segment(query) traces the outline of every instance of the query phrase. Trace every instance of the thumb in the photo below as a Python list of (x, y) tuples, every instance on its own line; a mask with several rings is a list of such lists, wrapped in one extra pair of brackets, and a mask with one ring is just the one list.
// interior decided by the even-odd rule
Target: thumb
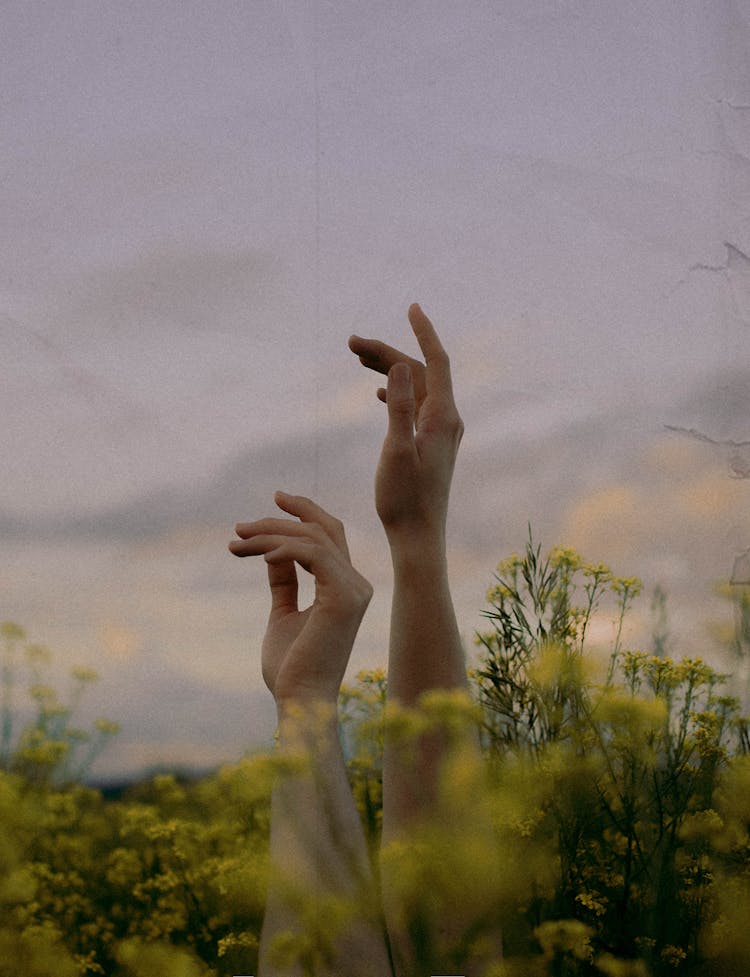
[(387, 396), (386, 400), (388, 412), (388, 438), (393, 441), (413, 443), (414, 435), (415, 407), (415, 400), (414, 389), (410, 367), (405, 362), (400, 362), (393, 365), (388, 374)]

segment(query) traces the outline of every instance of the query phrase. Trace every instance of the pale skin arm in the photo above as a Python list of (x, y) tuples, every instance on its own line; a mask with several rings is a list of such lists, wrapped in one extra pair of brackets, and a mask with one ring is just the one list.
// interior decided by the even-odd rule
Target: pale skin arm
[[(363, 829), (349, 785), (337, 729), (336, 708), (338, 693), (357, 630), (373, 592), (368, 582), (352, 567), (342, 524), (309, 499), (276, 493), (277, 506), (297, 519), (267, 518), (235, 527), (239, 538), (230, 542), (230, 551), (237, 556), (263, 556), (267, 564), (272, 606), (262, 648), (262, 673), (278, 709), (280, 752), (303, 759), (304, 769), (280, 779), (271, 798), (271, 875), (260, 948), (258, 977), (304, 977), (312, 971), (316, 977), (393, 977)], [(310, 932), (288, 892), (290, 880), (308, 909), (330, 897), (361, 900), (364, 908), (327, 947), (314, 948), (306, 964), (276, 966), (271, 947), (277, 935), (290, 932), (304, 939)], [(315, 577), (315, 599), (309, 608), (298, 609), (297, 564)]]
[[(378, 398), (387, 403), (388, 425), (376, 474), (376, 507), (388, 538), (394, 573), (394, 586), (389, 649), (388, 700), (413, 707), (423, 694), (436, 690), (465, 690), (468, 686), (465, 660), (449, 587), (446, 551), (446, 527), (451, 481), (464, 428), (454, 400), (449, 359), (431, 322), (418, 305), (410, 306), (409, 321), (424, 358), (423, 362), (377, 340), (351, 337), (348, 344), (364, 366), (387, 376), (387, 388), (378, 389)], [(384, 756), (383, 845), (406, 834), (423, 819), (444, 819), (446, 827), (484, 837), (492, 844), (490, 823), (478, 823), (469, 805), (458, 823), (455, 808), (442, 812), (436, 801), (437, 782), (446, 754), (446, 741), (441, 735), (425, 737), (415, 759), (405, 763), (400, 749), (386, 737)], [(389, 879), (383, 875), (384, 904), (392, 940), (397, 950), (397, 974), (409, 974), (409, 945), (389, 921)], [(462, 747), (479, 758), (479, 738), (470, 731)], [(454, 907), (458, 929), (474, 908), (468, 900), (466, 907)], [(461, 973), (473, 973), (471, 963)]]
[[(424, 693), (437, 689), (463, 689), (467, 687), (466, 665), (449, 587), (446, 551), (446, 526), (451, 480), (464, 427), (453, 398), (449, 359), (433, 327), (418, 305), (409, 308), (409, 321), (425, 358), (424, 363), (376, 340), (351, 337), (348, 345), (365, 366), (388, 377), (387, 389), (380, 388), (377, 396), (388, 404), (388, 426), (376, 474), (376, 507), (388, 538), (394, 572), (394, 586), (389, 650), (388, 697), (403, 705), (413, 706)], [(414, 817), (432, 811), (432, 792), (423, 788), (431, 784), (439, 758), (428, 754), (413, 781), (405, 782), (392, 767), (392, 751), (385, 750), (384, 834), (396, 833)]]

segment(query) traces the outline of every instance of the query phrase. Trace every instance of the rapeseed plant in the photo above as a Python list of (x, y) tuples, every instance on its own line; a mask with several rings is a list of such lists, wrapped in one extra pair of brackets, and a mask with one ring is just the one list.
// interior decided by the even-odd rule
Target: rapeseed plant
[[(51, 664), (52, 656), (44, 646), (27, 642), (26, 630), (12, 622), (5, 622), (0, 625), (0, 770), (21, 772), (26, 781), (41, 784), (54, 784), (58, 786), (82, 781), (93, 763), (119, 728), (118, 724), (104, 719), (95, 720), (92, 730), (83, 730), (73, 725), (72, 720), (87, 687), (96, 681), (98, 676), (94, 669), (76, 665), (71, 669), (72, 687), (67, 705), (61, 702), (55, 689), (44, 681), (44, 671)], [(21, 671), (26, 671), (27, 681), (26, 690), (18, 688)], [(26, 708), (17, 700), (26, 692)]]
[[(636, 577), (619, 577), (603, 564), (587, 562), (568, 547), (544, 555), (530, 537), (525, 551), (502, 562), (488, 594), (487, 629), (480, 634), (469, 694), (433, 693), (413, 709), (385, 708), (387, 677), (382, 671), (364, 672), (342, 694), (339, 713), (352, 786), (376, 860), (382, 824), (382, 748), (386, 733), (408, 753), (427, 737), (438, 736), (448, 748), (435, 795), (441, 819), (428, 819), (385, 846), (381, 858), (417, 954), (414, 973), (481, 973), (481, 977), (695, 977), (744, 975), (750, 967), (746, 920), (750, 914), (750, 768), (747, 727), (736, 698), (726, 694), (726, 676), (699, 659), (678, 660), (671, 652), (663, 594), (654, 601), (657, 620), (651, 649), (624, 648), (625, 618), (641, 588)], [(90, 758), (117, 730), (105, 720), (77, 732), (70, 712), (95, 677), (88, 670), (75, 673), (73, 694), (63, 704), (46, 678), (50, 653), (27, 642), (24, 630), (8, 623), (0, 628), (0, 959), (0, 976), (83, 977), (87, 975), (216, 977), (255, 972), (268, 876), (269, 800), (275, 778), (299, 774), (304, 759), (267, 753), (247, 758), (195, 783), (163, 774), (110, 801), (80, 782)], [(378, 911), (361, 892), (346, 897), (299, 898), (305, 934), (279, 934), (277, 958), (315, 977), (336, 931)], [(605, 614), (613, 621), (611, 646), (590, 648), (593, 618)], [(746, 650), (741, 625), (725, 636), (736, 662)], [(484, 812), (492, 834), (472, 832), (471, 808)], [(746, 594), (727, 589), (742, 626)], [(18, 718), (24, 672), (28, 689), (26, 718)], [(482, 757), (465, 747), (469, 735), (480, 735)], [(471, 913), (456, 913), (469, 892)]]

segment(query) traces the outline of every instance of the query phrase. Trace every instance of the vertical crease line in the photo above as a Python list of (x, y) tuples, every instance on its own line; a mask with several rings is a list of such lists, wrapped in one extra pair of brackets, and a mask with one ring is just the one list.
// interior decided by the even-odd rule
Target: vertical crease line
[[(321, 217), (320, 198), (320, 101), (319, 78), (319, 35), (318, 0), (312, 0), (313, 10), (313, 79), (314, 105), (314, 186), (315, 208), (314, 269), (315, 279), (314, 312), (314, 357), (322, 347), (320, 332), (321, 296), (320, 274), (321, 270), (320, 250), (321, 238), (320, 221)], [(314, 370), (315, 382), (314, 407), (315, 413), (314, 460), (314, 475), (313, 480), (314, 498), (318, 498), (319, 488), (320, 447), (319, 441), (320, 433), (320, 382), (318, 372), (318, 365), (316, 361)]]

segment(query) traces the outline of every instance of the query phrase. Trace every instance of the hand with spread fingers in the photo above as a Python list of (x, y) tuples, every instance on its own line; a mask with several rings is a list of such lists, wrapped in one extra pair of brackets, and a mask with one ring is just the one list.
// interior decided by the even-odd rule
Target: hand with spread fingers
[[(277, 941), (296, 937), (320, 977), (394, 977), (378, 913), (376, 887), (363, 829), (348, 779), (336, 718), (337, 696), (359, 625), (372, 595), (371, 585), (352, 567), (342, 523), (308, 498), (276, 492), (276, 505), (294, 519), (268, 517), (235, 526), (238, 537), (228, 547), (237, 557), (263, 556), (268, 568), (271, 608), (262, 648), (262, 675), (276, 702), (278, 713), (278, 749), (304, 763), (276, 781), (271, 804), (270, 876), (256, 972), (261, 977), (285, 977), (311, 972), (305, 967), (280, 963), (275, 954)], [(349, 901), (352, 911), (337, 933), (315, 936), (320, 945), (311, 949), (309, 906), (332, 899)], [(310, 607), (299, 609), (297, 565), (315, 577), (315, 597)]]
[[(322, 701), (335, 704), (357, 630), (372, 595), (371, 585), (352, 567), (342, 523), (309, 499), (277, 492), (275, 500), (279, 508), (298, 519), (266, 518), (235, 526), (239, 539), (230, 543), (230, 552), (239, 557), (263, 555), (268, 567), (268, 577), (271, 594), (271, 609), (262, 648), (262, 669), (264, 679), (279, 706), (292, 702)], [(299, 610), (297, 564), (315, 577), (315, 595), (313, 603), (303, 610)]]
[(378, 397), (388, 406), (388, 427), (376, 474), (376, 508), (391, 543), (411, 541), (426, 534), (430, 540), (440, 540), (444, 535), (451, 481), (459, 445), (463, 434), (463, 425), (454, 401), (449, 359), (432, 324), (418, 304), (413, 304), (408, 311), (409, 321), (425, 359), (423, 363), (378, 340), (350, 336), (349, 347), (365, 366), (388, 377), (387, 388), (378, 388)]

